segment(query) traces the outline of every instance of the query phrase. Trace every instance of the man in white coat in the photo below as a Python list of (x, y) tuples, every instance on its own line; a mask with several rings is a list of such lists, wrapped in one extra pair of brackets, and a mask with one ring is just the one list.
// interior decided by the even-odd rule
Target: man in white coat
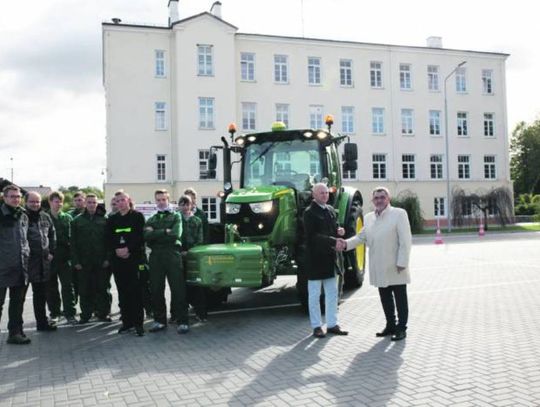
[[(380, 297), (386, 319), (386, 327), (380, 332), (376, 333), (377, 337), (391, 336), (393, 341), (403, 340), (406, 336), (408, 313), (407, 284), (411, 282), (408, 268), (412, 237), (407, 212), (400, 208), (395, 208), (390, 205), (390, 195), (388, 189), (381, 187), (373, 189), (372, 201), (376, 210), (365, 215), (363, 230), (357, 235), (346, 240), (340, 240), (337, 245), (337, 250), (351, 250), (360, 244), (365, 243), (369, 249), (369, 273), (371, 285), (378, 287)], [(395, 308), (397, 309), (398, 323), (396, 324)]]

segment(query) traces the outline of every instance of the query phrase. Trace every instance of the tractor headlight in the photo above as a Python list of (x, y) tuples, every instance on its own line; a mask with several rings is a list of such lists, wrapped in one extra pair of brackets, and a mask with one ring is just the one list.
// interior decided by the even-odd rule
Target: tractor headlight
[(241, 206), (240, 204), (230, 203), (226, 203), (226, 214), (238, 214), (240, 211)]
[(270, 201), (259, 202), (255, 203), (251, 203), (250, 206), (251, 210), (255, 213), (267, 213), (271, 211), (272, 209), (273, 203), (270, 199)]

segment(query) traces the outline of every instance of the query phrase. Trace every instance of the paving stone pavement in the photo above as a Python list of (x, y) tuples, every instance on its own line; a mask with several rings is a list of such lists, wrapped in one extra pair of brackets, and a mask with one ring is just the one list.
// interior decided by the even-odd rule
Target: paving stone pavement
[[(447, 406), (540, 406), (540, 233), (494, 235), (484, 238), (449, 238), (441, 246), (434, 245), (432, 237), (416, 239), (411, 259), (412, 283), (409, 287), (410, 320), (407, 340), (397, 343), (375, 337), (374, 333), (383, 327), (384, 320), (376, 289), (367, 285), (350, 294), (340, 308), (340, 324), (351, 332), (348, 337), (311, 338), (308, 318), (301, 313), (298, 306), (282, 304), (277, 308), (212, 314), (207, 324), (194, 326), (189, 334), (180, 336), (173, 328), (141, 338), (116, 334), (119, 322), (62, 328), (52, 333), (35, 332), (30, 303), (25, 310), (26, 330), (33, 343), (28, 346), (6, 345), (5, 314), (0, 339), (0, 406), (253, 406)], [(284, 291), (292, 294), (293, 279), (280, 279)], [(246, 294), (255, 298), (264, 293)]]

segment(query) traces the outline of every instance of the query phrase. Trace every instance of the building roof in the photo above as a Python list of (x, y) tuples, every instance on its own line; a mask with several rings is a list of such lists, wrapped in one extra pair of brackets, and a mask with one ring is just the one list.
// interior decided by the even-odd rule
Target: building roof
[(46, 197), (47, 196), (52, 192), (52, 189), (53, 188), (41, 185), (39, 186), (28, 186), (22, 187), (20, 188), (24, 190), (27, 192), (35, 192), (39, 193), (42, 197)]

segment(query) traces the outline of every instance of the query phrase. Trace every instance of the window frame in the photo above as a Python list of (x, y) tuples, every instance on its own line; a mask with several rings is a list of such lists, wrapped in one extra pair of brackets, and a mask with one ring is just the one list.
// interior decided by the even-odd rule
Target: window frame
[(322, 83), (322, 68), (321, 57), (308, 57), (308, 62), (307, 66), (308, 70), (308, 84), (311, 86), (320, 86)]
[(428, 65), (427, 67), (428, 83), (428, 90), (431, 92), (440, 92), (440, 67), (437, 65)]
[(399, 66), (399, 76), (400, 90), (405, 91), (412, 91), (413, 89), (412, 74), (412, 65), (407, 63), (400, 63)]
[[(416, 158), (415, 154), (405, 153), (404, 154), (403, 152), (401, 161), (402, 165), (402, 179), (405, 180), (416, 180), (416, 165), (415, 167), (416, 162), (415, 158)], [(412, 160), (408, 161), (404, 158), (412, 158)]]
[(382, 69), (383, 63), (379, 61), (370, 61), (370, 87), (373, 89), (382, 89), (383, 87), (383, 74)]
[(461, 154), (457, 156), (458, 166), (458, 179), (465, 180), (470, 180), (471, 178), (471, 156), (466, 154)]
[[(161, 49), (155, 49), (154, 52), (154, 77), (157, 78), (166, 78), (166, 61), (165, 59), (166, 51)], [(157, 55), (161, 53), (161, 56)]]
[(430, 179), (435, 180), (445, 179), (444, 178), (444, 168), (443, 164), (444, 162), (444, 158), (442, 154), (431, 154), (430, 157)]
[[(377, 135), (385, 135), (385, 109), (380, 107), (372, 107), (372, 122), (371, 120), (372, 127), (371, 125), (372, 134)], [(375, 111), (380, 111), (380, 115), (376, 113), (379, 113)]]
[(256, 116), (257, 118), (257, 104), (254, 102), (242, 102), (241, 105), (242, 123), (241, 127), (243, 131), (255, 131), (257, 123)]
[[(251, 52), (240, 52), (240, 65), (241, 81), (246, 82), (255, 82), (255, 53)], [(253, 59), (249, 60), (249, 58), (250, 57)]]
[[(372, 179), (383, 180), (389, 179), (387, 177), (387, 154), (383, 153), (372, 153)], [(382, 160), (378, 159), (382, 158)]]
[[(353, 75), (353, 61), (350, 59), (340, 59), (340, 86), (343, 87), (352, 87), (354, 86)], [(345, 64), (349, 64), (346, 67)]]
[(414, 136), (415, 133), (414, 128), (414, 109), (406, 108), (402, 108), (400, 113), (401, 121), (401, 136)]
[(209, 77), (214, 76), (214, 66), (213, 49), (213, 45), (209, 44), (197, 44), (197, 70), (198, 76), (204, 76)]
[(167, 155), (165, 154), (156, 154), (156, 181), (159, 182), (166, 182), (167, 180), (167, 164), (166, 166), (167, 160)]
[(158, 101), (154, 103), (154, 131), (168, 131), (168, 125), (167, 102)]
[[(198, 102), (199, 118), (198, 129), (203, 130), (215, 130), (215, 97), (198, 97)], [(205, 109), (203, 114), (202, 109)]]
[[(274, 54), (274, 65), (273, 76), (275, 84), (289, 84), (289, 62), (288, 55), (282, 54)], [(277, 58), (283, 58), (285, 61), (278, 61)]]

